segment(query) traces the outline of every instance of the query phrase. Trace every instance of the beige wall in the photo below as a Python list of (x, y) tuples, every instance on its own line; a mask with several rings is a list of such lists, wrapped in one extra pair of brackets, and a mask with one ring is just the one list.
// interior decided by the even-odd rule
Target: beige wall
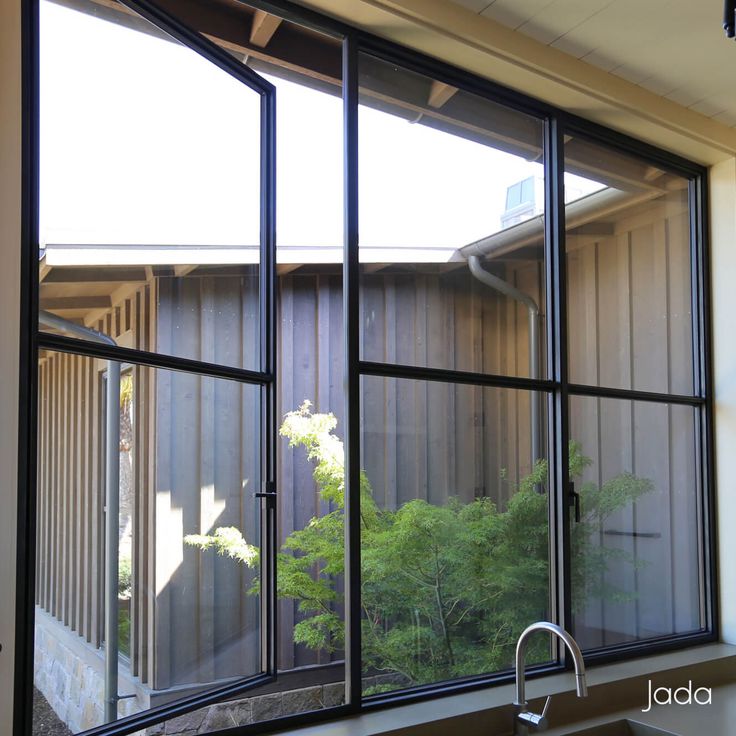
[(14, 639), (16, 508), (18, 342), (19, 332), (20, 204), (21, 200), (20, 165), (21, 116), (20, 111), (20, 0), (0, 0), (0, 261), (3, 265), (0, 271), (0, 346), (0, 481), (0, 607), (0, 684), (0, 736), (10, 736), (12, 715)]
[(448, 0), (301, 0), (301, 4), (330, 14), (348, 23), (361, 26), (377, 34), (469, 70), (584, 117), (617, 129), (705, 164), (710, 165), (736, 153), (736, 130), (668, 100), (634, 84), (509, 29), (489, 18), (481, 17)]
[[(659, 99), (620, 79), (607, 89), (605, 101), (590, 94), (602, 79), (580, 62), (567, 61), (552, 49), (544, 53), (512, 33), (470, 19), (457, 10), (444, 19), (442, 31), (428, 20), (428, 13), (442, 8), (439, 0), (419, 0), (360, 2), (356, 0), (313, 0), (310, 5), (329, 9), (348, 18), (377, 28), (382, 34), (403, 39), (437, 55), (493, 76), (531, 93), (552, 95), (556, 103), (599, 121), (610, 124), (707, 163), (720, 163), (712, 169), (713, 286), (719, 506), (721, 518), (721, 604), (724, 640), (736, 643), (736, 580), (728, 560), (733, 558), (733, 534), (728, 534), (728, 522), (736, 512), (729, 452), (736, 441), (736, 379), (733, 368), (733, 285), (736, 281), (736, 164), (732, 157), (736, 147), (734, 131)], [(19, 0), (0, 0), (0, 257), (4, 266), (0, 271), (0, 345), (0, 561), (0, 644), (0, 683), (0, 736), (11, 734), (13, 641), (16, 457), (20, 209), (20, 41)], [(555, 80), (539, 71), (546, 64), (554, 72)], [(417, 21), (412, 38), (408, 33)]]
[(734, 285), (736, 281), (736, 160), (730, 159), (710, 169), (711, 219), (711, 245), (714, 363), (717, 506), (718, 515), (720, 604), (722, 641), (736, 644), (736, 571), (734, 565), (736, 546), (733, 531), (733, 521), (736, 516), (736, 499), (733, 460), (733, 452), (736, 445), (736, 337), (734, 330)]

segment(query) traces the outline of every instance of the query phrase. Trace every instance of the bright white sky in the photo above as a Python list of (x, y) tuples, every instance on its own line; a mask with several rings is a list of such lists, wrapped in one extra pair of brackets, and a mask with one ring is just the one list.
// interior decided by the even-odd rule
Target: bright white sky
[[(259, 96), (186, 48), (45, 1), (41, 3), (41, 243), (203, 245), (252, 245), (258, 242), (259, 184)], [(362, 106), (360, 116), (360, 243), (372, 246), (458, 247), (499, 230), (507, 186), (531, 175), (542, 175), (541, 165)], [(270, 79), (277, 87), (277, 232), (279, 245), (342, 245), (342, 100), (289, 82)], [(576, 187), (589, 192), (601, 186), (574, 176)]]

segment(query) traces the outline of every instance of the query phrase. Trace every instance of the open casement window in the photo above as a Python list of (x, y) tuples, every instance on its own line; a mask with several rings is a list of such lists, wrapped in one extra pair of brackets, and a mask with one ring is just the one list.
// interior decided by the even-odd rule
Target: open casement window
[[(208, 706), (240, 696), (275, 680), (276, 421), (275, 416), (275, 190), (276, 89), (242, 61), (149, 3), (40, 0), (42, 155), (40, 166), (40, 258), (35, 654), (36, 709), (50, 706), (73, 733), (134, 733), (182, 718), (204, 721)], [(65, 147), (65, 133), (80, 125), (87, 133)], [(62, 222), (64, 231), (42, 231), (47, 224)], [(73, 169), (66, 192), (56, 184)], [(219, 730), (227, 723), (198, 724), (206, 730)], [(44, 62), (55, 55), (64, 71)], [(226, 297), (235, 288), (239, 297), (235, 306)]]

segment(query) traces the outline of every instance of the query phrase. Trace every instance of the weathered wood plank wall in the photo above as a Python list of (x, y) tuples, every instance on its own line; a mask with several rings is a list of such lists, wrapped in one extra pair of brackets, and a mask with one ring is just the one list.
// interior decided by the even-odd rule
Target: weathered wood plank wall
[[(627, 563), (613, 564), (598, 582), (631, 593), (629, 600), (604, 599), (593, 602), (576, 619), (585, 635), (581, 644), (590, 647), (693, 630), (700, 627), (697, 482), (695, 477), (696, 417), (691, 408), (620, 400), (573, 398), (571, 404), (571, 437), (581, 443), (583, 453), (593, 460), (583, 479), (599, 485), (625, 471), (653, 481), (654, 490), (626, 509), (611, 517), (600, 531), (599, 544), (619, 550), (642, 563), (639, 568)], [(689, 250), (689, 229), (686, 198), (681, 192), (637, 208), (616, 221), (612, 232), (604, 236), (568, 235), (568, 294), (571, 377), (575, 382), (652, 391), (690, 394), (693, 386)]]
[[(193, 380), (173, 374), (158, 377), (157, 512), (158, 540), (157, 567), (167, 585), (158, 588), (156, 687), (246, 672), (255, 650), (240, 651), (230, 664), (220, 650), (250, 639), (241, 627), (243, 619), (253, 621), (255, 600), (241, 594), (248, 584), (236, 575), (237, 563), (170, 543), (188, 533), (206, 533), (219, 526), (233, 524), (255, 538), (242, 509), (250, 498), (229, 498), (217, 517), (212, 517), (212, 483), (205, 460), (211, 457), (223, 484), (214, 486), (215, 497), (234, 485), (229, 470), (249, 451), (245, 445), (230, 454), (220, 453), (220, 443), (211, 441), (235, 400), (213, 405), (204, 388), (186, 383)], [(411, 498), (426, 498), (440, 504), (452, 495), (468, 500), (479, 495), (492, 495), (501, 504), (513, 490), (515, 480), (530, 469), (528, 398), (520, 393), (431, 384), (373, 385), (363, 382), (363, 461), (379, 501), (393, 507)], [(525, 309), (507, 304), (479, 284), (464, 270), (457, 274), (407, 276), (375, 275), (365, 279), (362, 308), (364, 322), (375, 326), (363, 332), (366, 358), (389, 360), (391, 355), (368, 354), (370, 341), (400, 353), (395, 359), (409, 361), (429, 343), (434, 355), (460, 369), (528, 372)], [(282, 276), (279, 281), (279, 417), (309, 400), (316, 411), (335, 413), (341, 436), (343, 419), (342, 298), (340, 275), (323, 268), (321, 273)], [(241, 277), (159, 279), (159, 350), (204, 360), (223, 360), (240, 365), (250, 346), (256, 350), (257, 321), (255, 282), (245, 287)], [(304, 450), (290, 450), (284, 438), (278, 445), (279, 479), (279, 527), (281, 540), (323, 511)], [(280, 601), (280, 665), (283, 669), (333, 660), (341, 655), (317, 654), (293, 642), (291, 633), (300, 616), (292, 601)], [(229, 622), (216, 631), (212, 622), (197, 621), (220, 600), (228, 601)], [(537, 266), (519, 266), (517, 279), (525, 287), (536, 277)], [(212, 598), (209, 565), (219, 570), (218, 599)], [(518, 325), (517, 334), (510, 339), (501, 333), (507, 324)], [(509, 344), (518, 348), (518, 356), (508, 357)], [(394, 443), (384, 435), (393, 426)], [(195, 616), (181, 616), (180, 611), (192, 610)], [(251, 607), (251, 618), (242, 612)]]
[[(391, 509), (415, 497), (441, 503), (453, 495), (465, 501), (486, 495), (502, 506), (519, 480), (531, 470), (531, 443), (529, 396), (528, 392), (406, 380), (363, 378), (361, 458), (379, 504)], [(365, 360), (518, 376), (529, 376), (527, 308), (501, 296), (476, 280), (464, 269), (445, 274), (375, 275), (363, 277), (362, 312), (362, 353)], [(522, 263), (507, 267), (501, 275), (538, 301), (544, 302), (539, 290), (541, 267), (536, 263)]]
[[(279, 417), (297, 408), (306, 400), (311, 401), (313, 412), (334, 413), (338, 421), (336, 432), (342, 439), (344, 414), (343, 382), (342, 291), (338, 268), (331, 273), (283, 276), (279, 280), (279, 301), (278, 372), (280, 386), (277, 410)], [(277, 450), (279, 475), (279, 531), (282, 542), (292, 531), (304, 528), (312, 517), (325, 513), (329, 509), (319, 501), (318, 490), (312, 478), (312, 465), (307, 461), (304, 449), (289, 449), (287, 438), (280, 438)], [(279, 604), (279, 666), (284, 669), (339, 659), (340, 655), (316, 654), (302, 645), (294, 645), (291, 632), (301, 617), (294, 602), (283, 600)]]
[[(158, 370), (155, 402), (157, 423), (155, 443), (156, 470), (155, 553), (156, 582), (155, 657), (152, 682), (155, 688), (254, 674), (260, 670), (258, 599), (245, 593), (253, 582), (253, 573), (235, 561), (184, 544), (185, 534), (207, 534), (222, 526), (237, 526), (251, 543), (257, 543), (259, 502), (252, 495), (260, 489), (260, 389), (254, 385)], [(252, 269), (241, 275), (159, 279), (158, 346), (159, 351), (211, 362), (257, 369), (259, 349), (257, 270)]]

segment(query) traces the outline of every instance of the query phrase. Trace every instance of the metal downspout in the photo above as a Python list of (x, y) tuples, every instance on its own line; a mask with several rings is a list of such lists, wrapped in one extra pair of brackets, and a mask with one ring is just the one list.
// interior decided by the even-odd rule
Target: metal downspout
[[(106, 492), (105, 515), (105, 600), (104, 623), (105, 651), (104, 701), (105, 723), (117, 720), (119, 639), (118, 632), (119, 523), (119, 503), (120, 387), (121, 379), (120, 362), (109, 360), (107, 366), (106, 407), (105, 486)], [(72, 322), (44, 310), (39, 310), (39, 324), (91, 341), (116, 346), (116, 341), (108, 335)]]
[[(530, 297), (499, 277), (487, 271), (482, 267), (480, 259), (477, 255), (468, 255), (467, 260), (471, 274), (477, 279), (491, 288), (521, 303), (527, 308), (528, 318), (529, 364), (529, 376), (533, 379), (539, 379), (539, 309), (535, 301)], [(531, 470), (541, 457), (541, 432), (539, 396), (538, 392), (531, 392), (530, 399), (531, 445)]]

